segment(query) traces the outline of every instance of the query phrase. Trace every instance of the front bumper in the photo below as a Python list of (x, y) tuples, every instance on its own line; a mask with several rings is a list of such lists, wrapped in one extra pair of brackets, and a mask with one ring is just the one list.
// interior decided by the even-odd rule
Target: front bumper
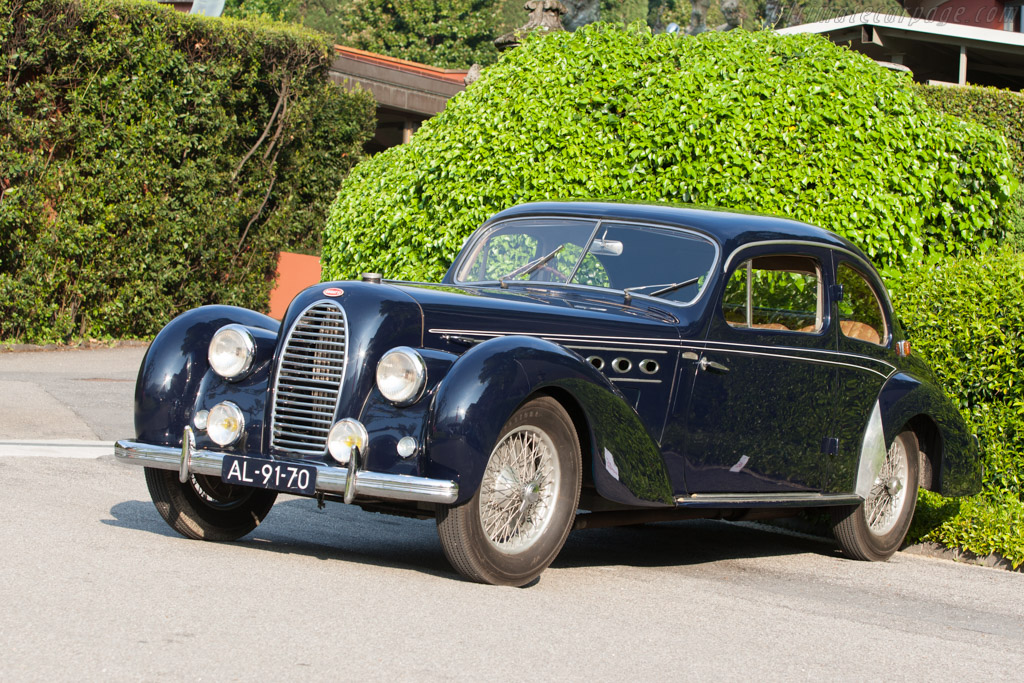
[[(458, 486), (456, 482), (403, 475), (388, 474), (356, 469), (350, 473), (346, 467), (304, 462), (317, 469), (316, 492), (344, 495), (347, 503), (358, 497), (443, 504), (452, 504), (458, 498)], [(181, 448), (147, 444), (129, 440), (120, 440), (115, 443), (114, 455), (119, 462), (161, 469), (178, 471), (182, 479), (187, 480), (189, 473), (220, 477), (224, 453), (196, 449), (187, 430)]]

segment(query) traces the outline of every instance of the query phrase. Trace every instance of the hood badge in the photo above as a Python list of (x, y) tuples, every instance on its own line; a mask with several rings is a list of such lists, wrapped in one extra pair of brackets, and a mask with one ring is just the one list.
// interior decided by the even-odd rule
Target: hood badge
[(331, 287), (323, 289), (323, 295), (330, 297), (336, 297), (340, 296), (344, 294), (344, 290), (339, 288)]

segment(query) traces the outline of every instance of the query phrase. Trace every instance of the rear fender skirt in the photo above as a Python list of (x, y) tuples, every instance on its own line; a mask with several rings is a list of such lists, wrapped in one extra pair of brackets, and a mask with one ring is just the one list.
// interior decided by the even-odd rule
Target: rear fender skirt
[[(914, 418), (921, 415), (929, 417), (938, 427), (940, 435), (941, 465), (939, 469), (939, 481), (938, 492), (946, 496), (962, 496), (977, 493), (981, 486), (982, 462), (976, 441), (958, 410), (937, 385), (902, 371), (894, 375), (885, 383), (878, 397), (876, 409), (880, 415), (884, 431), (884, 444), (890, 444), (901, 429)], [(865, 437), (865, 446), (871, 431), (870, 424)], [(862, 468), (864, 456), (862, 451)]]
[(479, 486), (485, 466), (504, 424), (521, 404), (534, 394), (551, 393), (562, 400), (569, 395), (581, 410), (587, 423), (580, 447), (589, 440), (595, 484), (599, 494), (608, 499), (632, 505), (673, 505), (672, 488), (657, 444), (632, 407), (608, 379), (578, 355), (554, 343), (533, 337), (512, 335), (481, 342), (461, 356), (441, 382), (436, 393), (428, 433), (426, 476), (447, 478), (459, 482), (459, 504), (471, 499)]

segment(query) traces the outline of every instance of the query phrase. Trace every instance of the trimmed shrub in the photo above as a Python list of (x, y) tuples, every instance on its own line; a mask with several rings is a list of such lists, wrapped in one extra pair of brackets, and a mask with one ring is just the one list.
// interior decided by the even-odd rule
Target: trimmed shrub
[(592, 24), (574, 32), (535, 37), (509, 53), (416, 133), (412, 141), (360, 163), (345, 182), (329, 216), (324, 254), (326, 278), (345, 278), (369, 270), (391, 277), (434, 280), (442, 275), (468, 233), (494, 212), (523, 201), (573, 198), (687, 202), (764, 212), (812, 222), (849, 237), (879, 263), (893, 266), (935, 253), (980, 249), (1002, 237), (992, 218), (1014, 189), (1011, 162), (1002, 139), (980, 126), (938, 113), (923, 102), (907, 78), (819, 36), (737, 31), (696, 36), (653, 35), (645, 28)]
[(941, 86), (918, 85), (919, 92), (930, 105), (943, 112), (977, 122), (1000, 134), (1004, 135), (1014, 162), (1016, 176), (1020, 183), (1011, 200), (997, 216), (997, 222), (1006, 233), (1009, 241), (1019, 249), (1024, 248), (1024, 95), (1012, 91), (981, 87), (956, 88)]
[(1024, 348), (1024, 255), (1004, 246), (984, 256), (944, 260), (936, 264), (908, 269), (899, 280), (890, 282), (894, 305), (915, 351), (927, 359), (981, 441), (985, 462), (984, 490), (980, 497), (954, 502), (923, 491), (911, 536), (964, 548), (981, 555), (997, 551), (1016, 565), (1024, 562), (1024, 426), (1024, 373), (1020, 361)]
[(0, 339), (36, 342), (90, 336), (140, 337), (152, 334), (178, 312), (213, 301), (265, 309), (278, 250), (317, 251), (324, 217), (336, 189), (372, 131), (374, 103), (366, 93), (347, 94), (325, 80), (332, 52), (323, 37), (294, 27), (188, 16), (151, 2), (84, 0), (0, 0), (0, 75), (5, 81), (0, 113)]

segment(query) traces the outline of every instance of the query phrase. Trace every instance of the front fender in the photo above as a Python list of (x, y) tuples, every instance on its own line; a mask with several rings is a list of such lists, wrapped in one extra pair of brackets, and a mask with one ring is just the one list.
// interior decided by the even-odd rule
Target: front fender
[[(184, 427), (191, 421), (197, 399), (204, 390), (202, 385), (211, 383), (207, 356), (210, 339), (219, 328), (231, 322), (249, 327), (257, 338), (256, 355), (250, 375), (234, 385), (233, 400), (243, 402), (236, 396), (246, 394), (245, 388), (250, 387), (265, 394), (267, 385), (265, 376), (270, 365), (279, 328), (277, 320), (250, 310), (236, 307), (215, 305), (190, 310), (176, 317), (161, 330), (148, 349), (141, 364), (135, 391), (135, 426), (137, 439), (143, 443), (174, 446), (180, 445)], [(245, 411), (249, 406), (239, 405)]]
[(429, 430), (427, 477), (455, 479), (459, 482), (459, 505), (470, 499), (478, 489), (486, 463), (504, 425), (519, 406), (534, 394), (547, 393), (574, 404), (583, 422), (577, 421), (582, 449), (590, 456), (597, 491), (608, 499), (632, 505), (672, 505), (671, 485), (656, 441), (618, 389), (608, 379), (578, 355), (554, 343), (533, 337), (512, 335), (482, 342), (461, 356), (442, 381), (435, 396)]
[(877, 400), (882, 419), (886, 444), (891, 443), (902, 427), (922, 415), (930, 418), (938, 428), (940, 439), (941, 462), (938, 491), (945, 496), (972, 495), (981, 489), (982, 464), (977, 444), (960, 413), (939, 387), (927, 380), (922, 380), (904, 371), (892, 376), (883, 387)]

